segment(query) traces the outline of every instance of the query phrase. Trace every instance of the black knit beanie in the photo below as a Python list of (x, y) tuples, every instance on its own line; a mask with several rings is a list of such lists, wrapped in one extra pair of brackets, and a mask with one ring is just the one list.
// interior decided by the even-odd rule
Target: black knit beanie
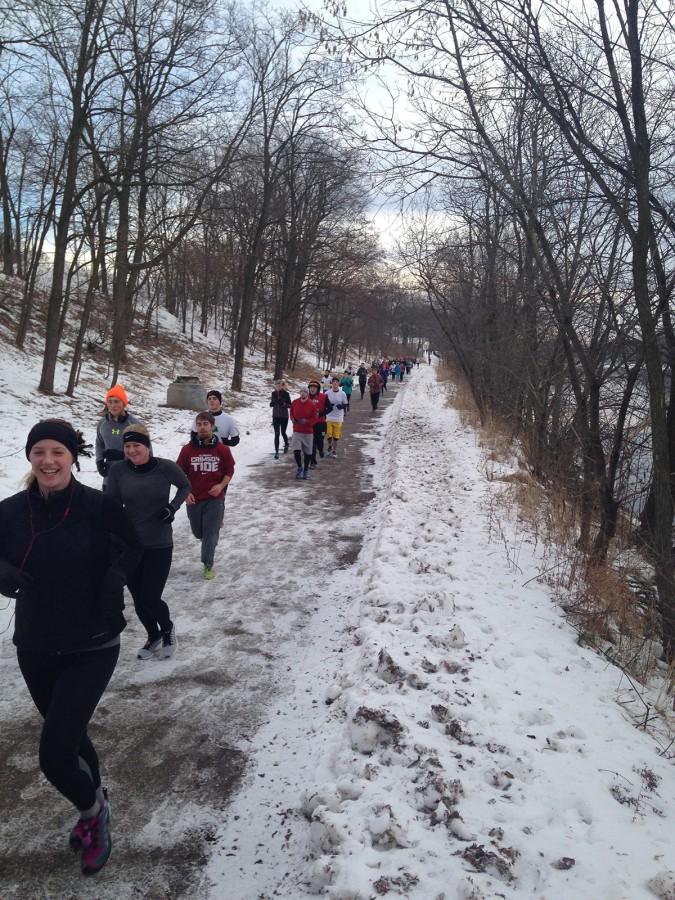
[(209, 390), (207, 394), (207, 398), (213, 396), (217, 398), (218, 402), (222, 404), (222, 394), (218, 390), (212, 389), (214, 390)]
[(35, 444), (42, 440), (49, 439), (56, 441), (66, 447), (72, 455), (75, 463), (82, 446), (82, 438), (68, 422), (57, 420), (45, 420), (33, 426), (28, 435), (25, 449), (26, 457), (29, 458), (31, 450)]

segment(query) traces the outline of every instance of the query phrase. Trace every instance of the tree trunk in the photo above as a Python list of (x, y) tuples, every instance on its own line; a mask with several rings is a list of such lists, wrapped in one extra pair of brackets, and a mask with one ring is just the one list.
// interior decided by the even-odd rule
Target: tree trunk
[(0, 194), (2, 198), (3, 229), (2, 242), (3, 274), (7, 276), (14, 276), (14, 244), (12, 236), (12, 224), (11, 209), (7, 176), (7, 162), (4, 138), (0, 132)]
[(71, 99), (73, 108), (66, 148), (66, 161), (60, 208), (55, 228), (52, 276), (48, 304), (44, 354), (40, 380), (38, 388), (42, 393), (53, 394), (60, 335), (60, 317), (63, 298), (63, 281), (65, 272), (70, 224), (74, 208), (80, 145), (86, 121), (87, 111), (84, 104), (84, 83), (86, 75), (91, 77), (95, 61), (95, 42), (98, 25), (97, 17), (105, 4), (99, 4), (98, 0), (86, 0)]

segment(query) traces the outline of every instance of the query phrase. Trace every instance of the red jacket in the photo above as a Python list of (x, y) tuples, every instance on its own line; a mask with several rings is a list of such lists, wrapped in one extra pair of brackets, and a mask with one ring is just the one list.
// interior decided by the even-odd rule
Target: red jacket
[(368, 383), (369, 389), (371, 394), (379, 393), (381, 389), (384, 384), (384, 380), (379, 373), (374, 373), (369, 376)]
[(309, 397), (304, 401), (299, 398), (292, 401), (290, 412), (290, 416), (293, 423), (294, 431), (300, 433), (312, 434), (314, 425), (317, 420), (317, 408), (314, 402)]
[(310, 393), (309, 398), (316, 407), (317, 414), (316, 423), (326, 423), (326, 404), (327, 400), (325, 392), (319, 392), (318, 394), (313, 396)]
[[(195, 500), (199, 502), (210, 499), (209, 488), (221, 482), (226, 475), (232, 478), (234, 471), (234, 460), (229, 447), (218, 441), (214, 445), (206, 446), (196, 446), (191, 442), (182, 447), (176, 464), (187, 474)], [(224, 488), (216, 498), (222, 499), (225, 493)]]

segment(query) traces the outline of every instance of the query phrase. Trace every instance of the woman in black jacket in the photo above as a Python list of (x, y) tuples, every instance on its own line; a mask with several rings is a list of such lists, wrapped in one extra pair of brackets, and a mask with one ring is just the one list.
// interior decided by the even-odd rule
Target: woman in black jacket
[(284, 443), (284, 453), (288, 453), (289, 443), (287, 435), (287, 430), (291, 400), (290, 394), (285, 388), (285, 383), (281, 380), (275, 380), (270, 402), (270, 406), (272, 409), (272, 422), (274, 430), (275, 459), (279, 458), (280, 433), (283, 437)]
[(136, 531), (119, 503), (75, 480), (71, 470), (83, 448), (82, 436), (65, 421), (53, 419), (38, 423), (29, 433), (25, 450), (31, 465), (28, 488), (0, 502), (0, 593), (15, 599), (15, 642), (19, 666), (33, 700), (44, 720), (39, 749), (40, 766), (46, 778), (78, 809), (80, 818), (70, 833), (70, 846), (81, 851), (81, 871), (89, 876), (103, 867), (110, 854), (109, 807), (101, 782), (97, 752), (87, 734), (87, 726), (112, 675), (119, 655), (120, 635), (126, 624), (123, 614), (123, 586), (140, 553)]

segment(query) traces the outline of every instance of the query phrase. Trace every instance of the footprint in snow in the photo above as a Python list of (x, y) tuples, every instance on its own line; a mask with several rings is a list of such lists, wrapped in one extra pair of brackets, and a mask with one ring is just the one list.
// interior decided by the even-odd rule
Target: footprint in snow
[(558, 752), (577, 752), (582, 754), (586, 751), (584, 741), (588, 738), (582, 729), (572, 726), (564, 730), (560, 730), (551, 735), (546, 738), (546, 749), (552, 750)]
[(528, 727), (530, 726), (545, 725), (551, 724), (555, 721), (555, 717), (545, 709), (541, 707), (522, 714), (519, 717), (524, 725)]

